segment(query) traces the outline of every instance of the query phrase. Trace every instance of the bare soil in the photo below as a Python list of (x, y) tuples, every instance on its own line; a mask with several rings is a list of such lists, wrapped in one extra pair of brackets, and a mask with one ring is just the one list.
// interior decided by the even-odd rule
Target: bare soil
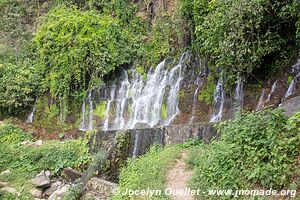
[[(175, 165), (167, 174), (166, 187), (172, 189), (172, 191), (174, 191), (185, 190), (187, 187), (188, 189), (188, 182), (191, 178), (192, 176), (192, 172), (184, 161), (187, 157), (187, 152), (182, 152), (180, 153), (180, 157), (181, 158), (177, 159), (177, 163)], [(174, 200), (194, 200), (195, 198), (191, 195), (187, 194), (189, 195), (173, 195), (170, 197)]]

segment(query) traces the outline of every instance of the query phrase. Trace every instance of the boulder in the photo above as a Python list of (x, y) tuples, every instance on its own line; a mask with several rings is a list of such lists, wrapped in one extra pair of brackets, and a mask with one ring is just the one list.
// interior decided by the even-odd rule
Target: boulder
[(43, 143), (43, 141), (42, 140), (38, 140), (34, 142), (32, 142), (27, 140), (20, 143), (23, 145), (25, 145), (35, 147), (41, 146)]
[(53, 194), (56, 190), (62, 186), (62, 182), (61, 181), (57, 181), (53, 183), (52, 182), (51, 186), (44, 191), (44, 195), (48, 197), (52, 195), (50, 194)]
[(0, 174), (0, 176), (3, 176), (11, 173), (11, 171), (9, 170), (5, 170), (4, 172), (3, 170)]
[(297, 112), (300, 112), (300, 96), (296, 96), (296, 97), (291, 98), (285, 101), (281, 104), (280, 103), (280, 108), (283, 108), (285, 112), (286, 115), (289, 116), (290, 116)]
[(76, 170), (69, 167), (67, 168), (66, 169), (65, 167), (64, 172), (70, 180), (74, 182), (75, 181), (83, 176), (83, 173), (80, 172)]
[(34, 188), (35, 189), (31, 189), (30, 192), (33, 197), (38, 198), (42, 198), (43, 194), (43, 192), (41, 190)]
[(85, 191), (90, 192), (90, 191), (98, 193), (102, 195), (102, 196), (109, 197), (113, 191), (117, 188), (117, 184), (98, 178), (94, 177), (90, 179), (90, 180), (85, 187)]
[(5, 182), (1, 182), (0, 180), (0, 188), (7, 187), (8, 185), (9, 184)]
[(90, 191), (86, 192), (80, 199), (81, 200), (105, 200), (109, 198), (106, 197), (102, 194), (98, 192)]
[(53, 192), (49, 198), (47, 199), (50, 200), (58, 200), (60, 199), (67, 193), (70, 186), (71, 185), (66, 185), (62, 187)]
[(43, 189), (47, 188), (51, 186), (50, 173), (51, 172), (42, 170), (33, 180), (32, 178), (32, 184), (37, 188), (45, 188)]

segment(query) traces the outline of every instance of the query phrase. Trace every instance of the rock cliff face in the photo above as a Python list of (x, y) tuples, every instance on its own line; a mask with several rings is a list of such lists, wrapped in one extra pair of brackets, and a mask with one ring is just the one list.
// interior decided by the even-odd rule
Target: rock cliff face
[[(300, 71), (297, 67), (300, 63), (298, 59), (292, 67), (290, 67), (281, 74), (267, 79), (261, 86), (249, 83), (247, 81), (243, 80), (242, 86), (239, 85), (237, 79), (236, 87), (225, 91), (225, 95), (223, 110), (221, 119), (224, 120), (233, 118), (238, 109), (242, 109), (250, 111), (258, 111), (270, 107), (277, 107), (282, 104), (285, 105), (290, 104), (297, 100), (289, 101), (292, 98), (300, 95)], [(172, 123), (173, 124), (189, 124), (192, 122), (206, 122), (210, 121), (214, 113), (214, 105), (216, 102), (210, 102), (202, 101), (198, 97), (208, 92), (205, 88), (208, 86), (208, 78), (205, 74), (205, 67), (198, 74), (191, 68), (185, 75), (182, 86), (180, 90), (180, 94), (179, 107), (180, 113)], [(298, 107), (294, 105), (294, 111), (300, 111)], [(238, 98), (238, 93), (243, 95)], [(215, 79), (213, 83), (217, 83)], [(237, 99), (241, 97), (241, 101)], [(290, 103), (285, 103), (287, 101)]]
[[(96, 151), (100, 149), (105, 149), (111, 152), (119, 146), (122, 142), (126, 141), (126, 147), (122, 150), (126, 150), (123, 152), (126, 157), (134, 157), (139, 156), (145, 154), (149, 150), (152, 145), (157, 144), (164, 146), (167, 146), (177, 144), (181, 144), (191, 139), (200, 139), (207, 143), (209, 143), (212, 139), (217, 138), (217, 133), (212, 123), (197, 123), (199, 124), (185, 125), (172, 125), (164, 127), (149, 128), (137, 129), (121, 130), (99, 131), (94, 135), (90, 139), (90, 143), (91, 151)], [(117, 136), (123, 134), (122, 140)], [(127, 138), (127, 140), (123, 138)]]

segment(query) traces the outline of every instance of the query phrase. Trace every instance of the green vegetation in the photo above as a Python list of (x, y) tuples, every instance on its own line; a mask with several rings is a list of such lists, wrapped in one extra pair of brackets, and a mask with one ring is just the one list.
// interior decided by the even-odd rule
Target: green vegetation
[(200, 102), (204, 102), (208, 105), (211, 105), (213, 102), (213, 97), (216, 85), (215, 87), (215, 85), (213, 76), (209, 75), (207, 79), (207, 81), (203, 88), (198, 95), (198, 101)]
[(10, 193), (0, 190), (0, 199), (9, 200), (28, 200), (28, 198), (26, 197), (19, 197), (11, 193)]
[[(129, 160), (128, 165), (122, 169), (119, 177), (120, 179), (119, 184), (119, 188), (120, 194), (113, 196), (112, 200), (113, 199), (117, 200), (118, 199), (130, 199), (130, 197), (128, 196), (121, 195), (126, 189), (141, 190), (149, 188), (155, 190), (165, 190), (165, 180), (166, 174), (168, 169), (172, 163), (177, 157), (181, 148), (176, 147), (176, 146), (164, 149), (158, 146), (153, 146), (147, 154), (142, 156), (137, 159), (133, 159)], [(162, 199), (167, 198), (164, 196), (155, 196), (150, 199)]]
[(39, 67), (45, 77), (42, 87), (49, 91), (52, 97), (62, 100), (59, 104), (63, 121), (65, 121), (66, 115), (68, 111), (68, 102), (72, 99), (76, 99), (89, 88), (93, 87), (93, 84), (99, 84), (101, 77), (113, 70), (118, 66), (131, 62), (131, 49), (128, 45), (129, 41), (129, 36), (120, 26), (117, 19), (107, 16), (102, 16), (94, 11), (81, 11), (73, 7), (69, 8), (65, 6), (60, 6), (51, 10), (43, 19), (42, 23), (37, 32), (35, 39), (36, 46), (39, 59)]
[(253, 113), (243, 113), (233, 121), (223, 122), (218, 125), (218, 129), (222, 140), (213, 142), (212, 144), (204, 146), (203, 151), (195, 160), (195, 172), (191, 183), (191, 187), (203, 190), (214, 188), (221, 189), (232, 189), (267, 188), (280, 189), (284, 188), (299, 189), (299, 180), (292, 178), (298, 176), (299, 172), (297, 165), (297, 158), (300, 153), (299, 149), (300, 141), (299, 126), (300, 128), (300, 113), (296, 114), (288, 119), (280, 110), (267, 110), (257, 114)]
[(176, 55), (182, 52), (183, 46), (182, 16), (177, 5), (169, 7), (160, 2), (155, 7), (155, 14), (150, 1), (136, 3), (121, 0), (108, 1), (71, 1), (49, 1), (43, 2), (37, 1), (31, 2), (16, 0), (6, 0), (0, 3), (0, 9), (2, 19), (0, 25), (2, 38), (0, 42), (0, 104), (1, 118), (10, 115), (22, 116), (32, 105), (36, 96), (43, 98), (43, 107), (47, 107), (48, 102), (57, 109), (49, 119), (45, 109), (39, 109), (39, 121), (42, 125), (48, 122), (53, 124), (64, 123), (69, 115), (75, 110), (79, 108), (79, 104), (86, 94), (87, 90), (100, 85), (104, 76), (113, 73), (116, 69), (136, 63), (136, 66), (144, 66), (137, 68), (146, 79), (146, 68), (156, 64), (169, 55)]
[(33, 136), (29, 133), (26, 133), (22, 130), (12, 125), (8, 124), (9, 125), (0, 126), (0, 143), (17, 144), (23, 141), (31, 141), (33, 140)]
[(168, 108), (166, 104), (162, 104), (161, 113), (161, 115), (162, 119), (166, 119), (168, 114)]
[(56, 141), (46, 141), (41, 147), (33, 147), (25, 145), (21, 145), (20, 142), (26, 140), (31, 140), (34, 138), (30, 135), (11, 125), (5, 125), (0, 128), (0, 136), (1, 140), (0, 151), (0, 172), (9, 169), (11, 173), (0, 177), (0, 180), (9, 183), (25, 196), (29, 196), (29, 189), (31, 188), (31, 184), (30, 180), (42, 170), (50, 170), (54, 176), (60, 175), (62, 170), (66, 167), (71, 167), (80, 170), (82, 166), (90, 162), (90, 157), (88, 149), (87, 141), (82, 139), (78, 140), (70, 140), (63, 143)]
[(106, 105), (108, 103), (105, 101), (100, 102), (97, 106), (96, 104), (96, 107), (93, 111), (93, 115), (94, 115), (100, 118), (101, 119), (105, 119), (106, 117), (105, 113), (106, 109)]
[(299, 26), (300, 22), (299, 11), (300, 2), (296, 0), (289, 0), (285, 1), (277, 0), (271, 2), (267, 0), (230, 0), (226, 1), (204, 0), (182, 0), (181, 10), (193, 29), (192, 34), (194, 38), (193, 45), (193, 49), (207, 58), (216, 69), (221, 68), (226, 75), (226, 81), (233, 84), (238, 74), (248, 75), (252, 73), (262, 79), (267, 75), (286, 65), (297, 51), (297, 41), (299, 43)]

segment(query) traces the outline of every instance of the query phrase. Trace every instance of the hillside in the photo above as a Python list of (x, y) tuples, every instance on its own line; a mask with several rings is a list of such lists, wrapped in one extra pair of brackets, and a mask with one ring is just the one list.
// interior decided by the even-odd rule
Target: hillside
[[(299, 187), (300, 80), (300, 4), (298, 0), (230, 0), (224, 1), (206, 0), (38, 0), (1, 0), (0, 5), (0, 138), (1, 145), (0, 160), (0, 199), (184, 199), (255, 199), (294, 198)], [(269, 188), (281, 192), (280, 196), (270, 195), (236, 194), (256, 190), (265, 193)], [(198, 194), (158, 194), (169, 189), (194, 191)], [(157, 191), (156, 195), (145, 195), (138, 193), (145, 190)], [(230, 194), (212, 194), (224, 190)], [(119, 193), (112, 193), (117, 186)], [(128, 190), (136, 194), (127, 194)]]

